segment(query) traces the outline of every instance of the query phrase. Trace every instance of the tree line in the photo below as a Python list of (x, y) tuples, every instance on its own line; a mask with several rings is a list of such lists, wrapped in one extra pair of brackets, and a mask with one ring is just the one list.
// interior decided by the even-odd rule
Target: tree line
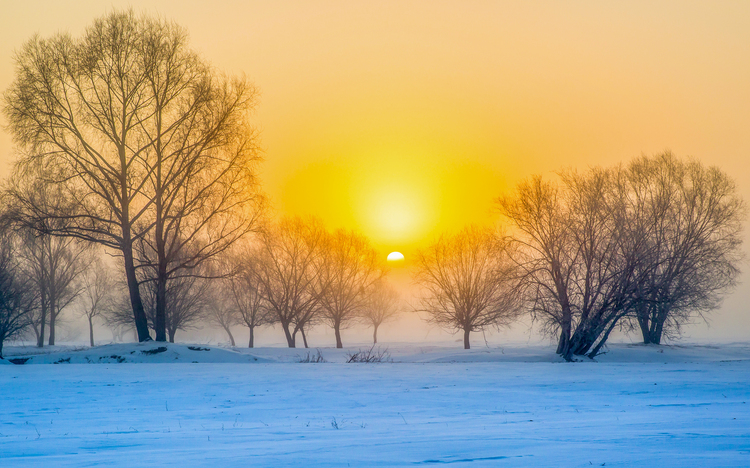
[[(3, 341), (32, 331), (38, 345), (53, 344), (60, 315), (73, 304), (88, 321), (91, 345), (97, 317), (119, 332), (133, 328), (139, 340), (174, 341), (176, 332), (211, 322), (224, 329), (233, 345), (232, 326), (245, 325), (251, 347), (257, 327), (278, 323), (290, 348), (307, 342), (306, 331), (323, 324), (332, 327), (337, 347), (343, 347), (342, 330), (360, 322), (372, 325), (375, 342), (379, 325), (402, 309), (397, 293), (386, 283), (387, 269), (367, 238), (354, 231), (325, 229), (319, 220), (302, 218), (273, 220), (256, 175), (262, 152), (251, 119), (259, 93), (246, 78), (222, 74), (189, 47), (187, 32), (174, 23), (126, 12), (113, 12), (95, 21), (80, 38), (61, 33), (49, 38), (33, 37), (15, 54), (15, 81), (4, 95), (3, 111), (20, 156), (3, 188), (0, 227), (0, 357)], [(678, 333), (682, 325), (714, 308), (737, 280), (744, 206), (731, 179), (718, 169), (666, 153), (614, 167), (561, 172), (556, 182), (533, 177), (519, 184), (514, 193), (496, 200), (505, 228), (469, 227), (454, 235), (445, 235), (417, 254), (415, 279), (421, 293), (412, 307), (436, 325), (464, 333), (464, 346), (469, 349), (471, 332), (507, 325), (527, 314), (558, 340), (557, 352), (570, 361), (575, 355), (596, 356), (613, 330), (639, 330), (647, 344)]]

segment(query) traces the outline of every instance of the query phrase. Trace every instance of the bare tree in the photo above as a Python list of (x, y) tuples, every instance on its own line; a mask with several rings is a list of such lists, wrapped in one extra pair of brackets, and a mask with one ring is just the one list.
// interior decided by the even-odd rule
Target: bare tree
[[(195, 276), (181, 276), (170, 278), (166, 286), (166, 293), (167, 303), (165, 322), (165, 326), (169, 342), (174, 343), (175, 337), (178, 330), (187, 330), (198, 328), (205, 319), (206, 299), (209, 285), (208, 280)], [(155, 278), (145, 280), (142, 287), (149, 325), (155, 330), (157, 319), (157, 282)]]
[(3, 355), (3, 344), (7, 341), (17, 337), (25, 331), (31, 324), (31, 314), (34, 307), (34, 297), (29, 287), (30, 279), (24, 275), (13, 255), (14, 246), (11, 237), (7, 231), (7, 225), (0, 234), (0, 360)]
[(37, 307), (33, 315), (32, 325), (37, 339), (37, 346), (43, 347), (45, 337), (45, 327), (49, 328), (48, 345), (54, 345), (56, 337), (56, 324), (61, 313), (77, 298), (82, 290), (78, 280), (89, 262), (86, 246), (72, 238), (62, 238), (22, 228), (20, 232), (21, 241), (19, 247), (19, 253), (31, 282), (29, 284), (37, 298)]
[[(166, 282), (177, 269), (190, 270), (222, 250), (249, 230), (256, 216), (250, 206), (257, 200), (253, 168), (257, 157), (254, 134), (247, 126), (246, 115), (255, 103), (255, 90), (242, 79), (229, 80), (218, 76), (196, 54), (188, 50), (185, 31), (169, 22), (136, 16), (132, 11), (114, 12), (96, 21), (79, 40), (63, 34), (48, 39), (32, 38), (16, 56), (16, 80), (5, 95), (5, 111), (14, 140), (27, 152), (16, 168), (20, 174), (39, 166), (49, 168), (45, 182), (61, 188), (70, 204), (52, 207), (42, 206), (32, 198), (16, 195), (30, 219), (57, 219), (49, 234), (77, 237), (115, 249), (122, 254), (131, 304), (139, 341), (149, 340), (148, 323), (139, 289), (133, 245), (138, 240), (152, 245), (157, 273), (157, 339), (166, 339)], [(189, 246), (192, 257), (183, 251)]]
[(301, 331), (305, 343), (304, 329), (313, 325), (319, 316), (320, 291), (319, 286), (320, 262), (320, 251), (325, 240), (325, 230), (319, 221), (312, 219), (288, 218), (280, 221), (263, 232), (261, 253), (259, 259), (258, 278), (262, 289), (263, 297), (273, 320), (281, 325), (290, 348), (294, 348), (296, 333)]
[(254, 347), (254, 333), (256, 328), (273, 322), (274, 318), (269, 309), (267, 300), (264, 298), (262, 276), (262, 250), (254, 248), (249, 248), (235, 258), (236, 268), (236, 274), (228, 277), (225, 283), (228, 288), (227, 295), (231, 300), (231, 305), (237, 313), (241, 322), (246, 325), (249, 331), (248, 348)]
[(110, 271), (101, 262), (97, 260), (90, 265), (88, 270), (83, 276), (83, 290), (81, 295), (82, 307), (81, 314), (87, 318), (89, 329), (90, 346), (95, 347), (94, 334), (94, 319), (103, 315), (111, 305), (114, 283)]
[(149, 173), (148, 196), (153, 202), (153, 231), (143, 239), (153, 254), (148, 256), (156, 272), (155, 332), (157, 341), (165, 340), (168, 281), (174, 277), (194, 275), (204, 263), (214, 258), (255, 227), (262, 208), (262, 199), (257, 188), (254, 168), (259, 159), (255, 133), (248, 120), (248, 114), (257, 102), (257, 90), (244, 79), (227, 79), (213, 71), (196, 52), (188, 49), (186, 31), (172, 24), (158, 22), (144, 32), (144, 54), (150, 61), (145, 74), (152, 100), (151, 105), (152, 118), (140, 126), (153, 144), (145, 161)]
[(506, 241), (489, 229), (469, 227), (452, 236), (443, 236), (431, 246), (417, 254), (417, 281), (424, 291), (418, 310), (427, 314), (430, 322), (454, 330), (462, 330), (464, 334), (464, 349), (470, 349), (470, 333), (492, 327), (506, 326), (519, 315), (520, 311), (517, 292), (515, 266), (508, 257)]
[(642, 265), (638, 272), (637, 306), (634, 321), (638, 325), (645, 343), (660, 344), (663, 336), (678, 335), (681, 326), (695, 316), (701, 316), (720, 304), (723, 293), (735, 286), (739, 270), (742, 223), (745, 218), (745, 207), (732, 180), (716, 167), (704, 167), (700, 162), (679, 160), (670, 151), (651, 157), (643, 156), (633, 161), (625, 171), (626, 182), (622, 189), (627, 195), (632, 212), (644, 219), (636, 224), (641, 227), (640, 232), (647, 240), (647, 247), (644, 251)]
[(232, 331), (232, 327), (241, 324), (237, 311), (234, 307), (233, 301), (227, 297), (227, 292), (223, 286), (217, 287), (215, 283), (219, 281), (213, 280), (214, 286), (210, 295), (207, 306), (210, 320), (217, 325), (218, 325), (227, 333), (232, 347), (237, 346)]
[(622, 202), (616, 194), (612, 171), (593, 169), (584, 174), (569, 171), (561, 174), (562, 187), (535, 177), (518, 185), (516, 196), (499, 199), (501, 210), (512, 222), (516, 230), (515, 242), (518, 247), (514, 250), (532, 312), (550, 333), (559, 333), (557, 352), (567, 360), (572, 360), (572, 356), (589, 353), (590, 358), (597, 354), (620, 319), (629, 312), (636, 260), (637, 244), (627, 237), (622, 229), (625, 219)]
[(353, 231), (337, 230), (327, 240), (322, 251), (320, 271), (317, 283), (320, 295), (320, 307), (323, 319), (334, 329), (337, 348), (343, 348), (341, 329), (346, 327), (357, 318), (367, 299), (367, 293), (376, 281), (382, 278), (384, 271), (376, 251), (370, 244), (369, 240), (361, 234)]
[(378, 328), (384, 323), (394, 318), (399, 312), (400, 301), (398, 292), (392, 287), (387, 284), (383, 278), (372, 285), (360, 313), (360, 317), (364, 322), (373, 327), (373, 344), (377, 344), (378, 340)]

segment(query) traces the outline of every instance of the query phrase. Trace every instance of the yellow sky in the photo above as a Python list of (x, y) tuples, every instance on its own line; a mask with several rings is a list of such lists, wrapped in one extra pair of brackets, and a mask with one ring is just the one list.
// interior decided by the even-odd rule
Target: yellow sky
[[(564, 166), (611, 164), (669, 148), (679, 155), (694, 155), (733, 174), (746, 201), (750, 196), (750, 2), (650, 2), (485, 2), (475, 1), (435, 2), (337, 2), (149, 1), (118, 2), (5, 2), (0, 5), (0, 88), (6, 89), (12, 79), (11, 52), (37, 31), (44, 36), (63, 29), (76, 34), (111, 7), (127, 6), (174, 20), (189, 30), (193, 46), (219, 69), (248, 75), (263, 93), (257, 115), (266, 161), (263, 166), (264, 185), (279, 213), (317, 214), (331, 227), (358, 227), (384, 251), (399, 250), (408, 255), (440, 232), (489, 218), (493, 199), (527, 174), (552, 172)], [(7, 161), (12, 149), (7, 133), (1, 133), (0, 154)]]

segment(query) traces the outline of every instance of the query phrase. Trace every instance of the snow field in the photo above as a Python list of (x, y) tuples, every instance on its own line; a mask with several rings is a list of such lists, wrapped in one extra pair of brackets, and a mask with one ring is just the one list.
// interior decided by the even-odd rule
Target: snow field
[[(307, 363), (81, 364), (3, 366), (0, 372), (0, 467), (63, 466), (268, 466), (333, 467), (450, 465), (455, 466), (675, 466), (750, 466), (750, 360), (723, 360), (728, 350), (717, 348), (702, 362), (602, 362), (578, 363), (542, 362), (399, 362), (384, 364)], [(446, 359), (461, 352), (414, 347), (393, 350), (399, 360)], [(285, 361), (308, 350), (278, 350), (277, 361)], [(274, 356), (274, 349), (249, 350), (265, 360)], [(338, 356), (342, 351), (322, 349), (324, 355)], [(640, 348), (632, 352), (652, 354), (659, 351)], [(534, 352), (503, 350), (525, 356)], [(620, 359), (630, 353), (623, 346)], [(675, 353), (690, 358), (690, 351)], [(472, 349), (476, 356), (488, 355)]]

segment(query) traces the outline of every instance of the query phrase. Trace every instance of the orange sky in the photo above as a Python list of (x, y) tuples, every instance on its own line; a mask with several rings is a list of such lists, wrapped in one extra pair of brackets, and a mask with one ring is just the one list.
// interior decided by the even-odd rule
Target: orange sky
[[(279, 213), (318, 214), (330, 227), (358, 227), (384, 251), (400, 250), (407, 255), (440, 232), (489, 219), (493, 198), (529, 174), (624, 161), (643, 152), (650, 154), (666, 149), (716, 164), (734, 176), (746, 201), (750, 196), (750, 2), (478, 2), (350, 2), (142, 1), (118, 2), (5, 2), (0, 5), (0, 89), (7, 89), (13, 77), (12, 52), (36, 32), (45, 36), (64, 29), (76, 34), (111, 7), (127, 7), (173, 19), (190, 31), (192, 45), (219, 69), (248, 75), (263, 93), (257, 115), (266, 161), (263, 166), (264, 186)], [(750, 297), (744, 284), (724, 307), (738, 317)], [(0, 157), (10, 161), (12, 152), (9, 135), (0, 133)]]

